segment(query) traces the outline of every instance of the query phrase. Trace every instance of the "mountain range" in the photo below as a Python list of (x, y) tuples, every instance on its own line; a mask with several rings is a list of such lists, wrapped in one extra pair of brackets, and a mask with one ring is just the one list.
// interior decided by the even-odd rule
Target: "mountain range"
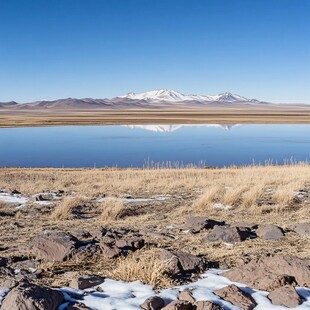
[(255, 99), (251, 99), (238, 95), (227, 92), (216, 95), (185, 95), (174, 90), (161, 89), (140, 93), (131, 93), (113, 98), (97, 99), (88, 98), (80, 99), (70, 98), (54, 100), (44, 100), (28, 103), (18, 103), (14, 101), (8, 102), (0, 102), (0, 108), (7, 109), (70, 109), (115, 108), (166, 108), (179, 106), (182, 107), (201, 107), (205, 105), (243, 105), (270, 104), (267, 102), (263, 102)]

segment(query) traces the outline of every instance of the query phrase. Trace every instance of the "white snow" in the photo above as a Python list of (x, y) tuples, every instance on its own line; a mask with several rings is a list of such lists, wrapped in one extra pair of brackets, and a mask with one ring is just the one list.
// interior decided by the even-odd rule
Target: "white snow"
[[(98, 310), (107, 310), (118, 309), (127, 310), (142, 309), (138, 306), (143, 303), (148, 297), (156, 295), (162, 297), (167, 303), (177, 299), (178, 293), (188, 287), (197, 301), (206, 300), (212, 301), (228, 309), (235, 310), (240, 310), (240, 308), (233, 305), (226, 301), (222, 300), (212, 292), (231, 284), (235, 284), (254, 298), (258, 305), (254, 310), (287, 310), (286, 307), (272, 305), (267, 296), (267, 292), (255, 290), (248, 288), (244, 284), (232, 282), (226, 278), (221, 276), (222, 270), (210, 269), (202, 275), (198, 281), (185, 285), (158, 291), (153, 290), (152, 286), (143, 284), (139, 281), (129, 282), (118, 281), (107, 279), (99, 286), (102, 290), (102, 292), (95, 291), (90, 289), (84, 291), (65, 288), (60, 289), (64, 292), (74, 292), (80, 294), (87, 293), (80, 302), (81, 302), (93, 309)], [(297, 287), (297, 291), (304, 299), (302, 305), (291, 309), (299, 310), (310, 309), (310, 289)], [(96, 289), (97, 287), (92, 288)]]
[(225, 205), (221, 203), (216, 203), (212, 206), (216, 209), (224, 210), (228, 210), (232, 208), (232, 206), (230, 205)]
[(227, 92), (216, 95), (185, 95), (181, 93), (174, 90), (168, 89), (160, 89), (156, 90), (139, 93), (131, 92), (125, 95), (117, 97), (122, 98), (136, 100), (144, 100), (150, 102), (158, 102), (163, 101), (161, 102), (177, 103), (185, 101), (195, 101), (203, 103), (214, 102), (226, 102), (230, 103), (235, 102), (255, 102), (256, 100), (246, 98), (242, 96), (234, 94)]
[(25, 196), (18, 194), (0, 193), (0, 201), (2, 201), (6, 203), (16, 204), (20, 207), (21, 207), (28, 202), (29, 198), (28, 198)]
[(156, 195), (158, 196), (154, 196), (147, 198), (129, 198), (111, 197), (107, 197), (99, 198), (98, 197), (97, 202), (112, 201), (123, 201), (127, 203), (136, 202), (141, 202), (158, 201), (162, 201), (166, 200), (170, 198), (170, 196), (166, 195)]
[(9, 290), (10, 289), (2, 289), (4, 290), (0, 290), (0, 305), (2, 301), (6, 293), (7, 294)]
[(238, 124), (192, 124), (166, 125), (161, 125), (157, 124), (159, 125), (122, 125), (124, 126), (131, 129), (135, 129), (137, 128), (155, 132), (173, 132), (178, 130), (184, 127), (211, 127), (223, 129), (227, 131), (235, 127), (242, 126)]

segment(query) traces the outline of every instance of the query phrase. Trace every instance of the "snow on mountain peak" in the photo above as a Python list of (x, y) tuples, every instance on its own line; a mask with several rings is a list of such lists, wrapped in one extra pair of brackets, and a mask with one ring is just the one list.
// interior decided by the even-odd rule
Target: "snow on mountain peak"
[(160, 89), (146, 92), (138, 93), (131, 92), (123, 96), (118, 97), (123, 98), (135, 100), (145, 100), (149, 102), (157, 102), (161, 101), (166, 102), (177, 102), (187, 101), (210, 102), (249, 102), (253, 100), (244, 97), (227, 92), (216, 95), (211, 95), (207, 96), (203, 95), (185, 95), (181, 93), (174, 90), (168, 89)]

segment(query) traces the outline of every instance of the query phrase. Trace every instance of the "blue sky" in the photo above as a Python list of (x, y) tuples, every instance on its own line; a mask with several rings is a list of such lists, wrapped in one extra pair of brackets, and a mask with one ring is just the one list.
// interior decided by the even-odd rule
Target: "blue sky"
[(310, 102), (310, 0), (84, 0), (0, 0), (0, 101), (16, 100), (20, 102), (71, 97), (88, 97), (99, 98), (112, 97), (132, 91), (137, 92), (161, 88), (175, 89), (184, 93), (213, 94), (228, 91), (248, 97), (277, 102)]

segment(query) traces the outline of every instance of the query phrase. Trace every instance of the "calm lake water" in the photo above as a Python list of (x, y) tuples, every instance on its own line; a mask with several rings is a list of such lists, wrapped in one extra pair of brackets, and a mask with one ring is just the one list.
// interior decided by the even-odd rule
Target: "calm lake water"
[(0, 129), (0, 166), (41, 167), (103, 167), (107, 166), (130, 167), (141, 167), (156, 162), (177, 162), (184, 165), (191, 163), (214, 166), (237, 165), (248, 165), (254, 162), (263, 164), (269, 160), (282, 165), (285, 159), (292, 159), (298, 161), (305, 161), (310, 158), (310, 125), (228, 125), (224, 126), (216, 125), (153, 125), (149, 126), (80, 126), (29, 128), (18, 128)]

